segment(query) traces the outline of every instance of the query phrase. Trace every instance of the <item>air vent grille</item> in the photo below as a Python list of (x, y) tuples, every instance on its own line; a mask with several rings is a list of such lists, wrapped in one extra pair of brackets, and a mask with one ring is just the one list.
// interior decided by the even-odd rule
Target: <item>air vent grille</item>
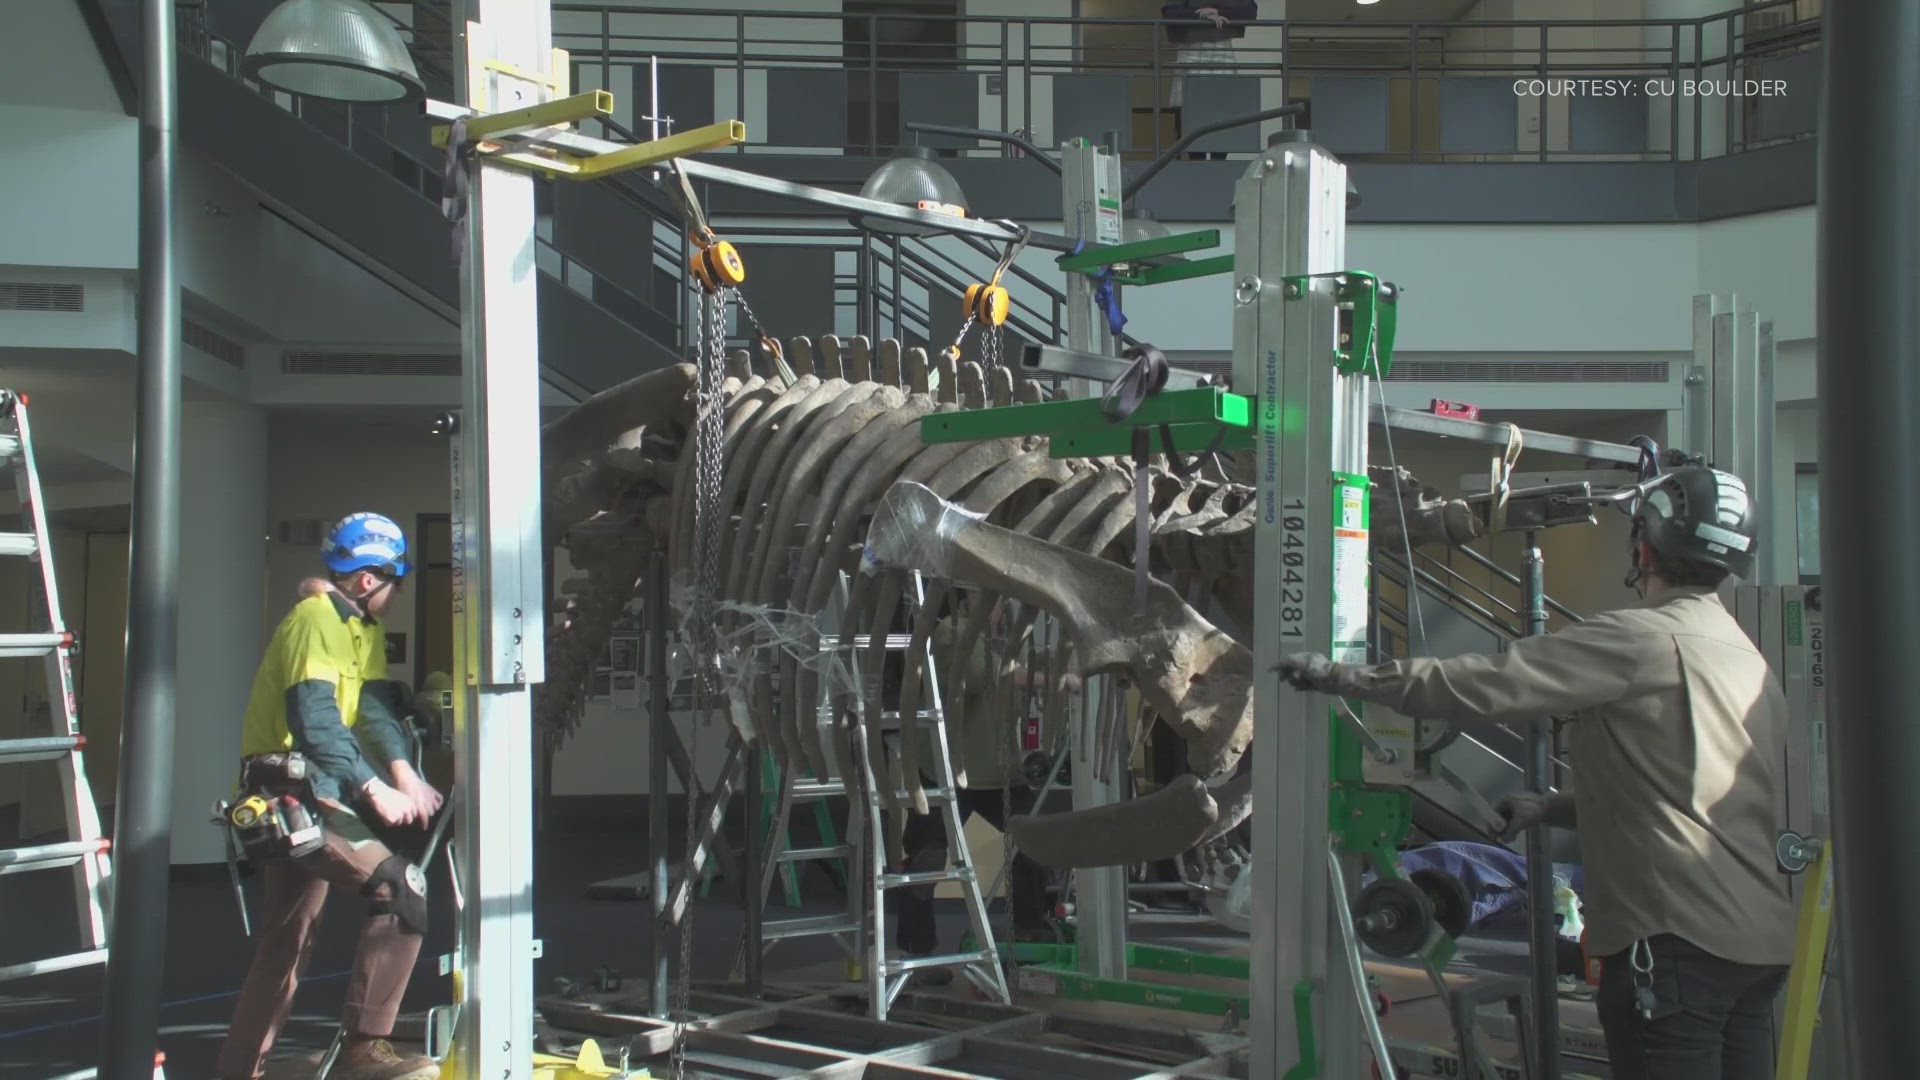
[(282, 372), (291, 375), (406, 376), (415, 377), (459, 377), (461, 373), (461, 356), (456, 353), (360, 353), (305, 351), (287, 351), (282, 354)]
[(1495, 361), (1410, 360), (1394, 362), (1387, 378), (1397, 381), (1546, 383), (1665, 383), (1669, 377), (1668, 363), (1664, 361)]
[(0, 310), (15, 311), (61, 313), (78, 313), (84, 311), (84, 288), (81, 284), (61, 283), (0, 282)]
[(182, 342), (234, 367), (245, 369), (245, 350), (243, 345), (191, 320), (182, 319)]

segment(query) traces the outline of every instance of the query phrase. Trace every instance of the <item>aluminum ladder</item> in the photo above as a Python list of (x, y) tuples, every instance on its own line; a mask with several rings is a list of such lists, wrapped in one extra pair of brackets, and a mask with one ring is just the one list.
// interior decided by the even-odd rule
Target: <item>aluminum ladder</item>
[[(924, 794), (945, 825), (950, 866), (939, 871), (897, 873), (887, 870), (883, 804), (864, 720), (856, 720), (845, 734), (856, 776), (820, 779), (799, 775), (805, 764), (792, 762), (783, 781), (774, 834), (781, 836), (795, 802), (844, 797), (848, 802), (848, 838), (844, 845), (768, 853), (761, 883), (767, 888), (779, 863), (859, 855), (860, 871), (848, 891), (848, 913), (763, 922), (763, 944), (800, 936), (831, 935), (850, 951), (850, 974), (868, 982), (870, 1016), (882, 1020), (915, 970), (956, 966), (988, 999), (1010, 1004), (1009, 988), (987, 915), (986, 905), (964, 832), (936, 662), (930, 642), (925, 646), (924, 705), (912, 718), (902, 718), (897, 710), (875, 711), (878, 701), (869, 698), (856, 717), (877, 717), (883, 731), (903, 737), (909, 721), (927, 732), (935, 783)], [(965, 951), (901, 959), (890, 958), (885, 895), (894, 888), (933, 886), (950, 881), (960, 884), (972, 931)], [(850, 577), (842, 570), (821, 626), (820, 650), (841, 664), (852, 685), (867, 693), (860, 663), (872, 637), (849, 632)], [(817, 730), (827, 762), (841, 761), (835, 747), (837, 713), (844, 707), (830, 677), (822, 679)], [(913, 646), (911, 634), (889, 634), (884, 649), (903, 654)], [(916, 571), (910, 598), (916, 610), (925, 604), (925, 582)], [(895, 791), (894, 801), (905, 802), (907, 792)]]
[(24, 556), (38, 566), (33, 589), (35, 602), (44, 601), (44, 625), (30, 630), (0, 634), (0, 658), (44, 659), (54, 732), (44, 736), (0, 740), (0, 766), (50, 761), (57, 763), (68, 840), (43, 845), (0, 849), (0, 875), (63, 869), (72, 871), (82, 951), (0, 968), (0, 982), (104, 963), (107, 958), (107, 889), (110, 875), (109, 842), (103, 835), (98, 810), (87, 779), (82, 755), (86, 741), (79, 727), (72, 669), (75, 639), (63, 620), (46, 515), (33, 450), (26, 394), (0, 388), (0, 463), (11, 467), (21, 511), (32, 531), (0, 534), (0, 556)]

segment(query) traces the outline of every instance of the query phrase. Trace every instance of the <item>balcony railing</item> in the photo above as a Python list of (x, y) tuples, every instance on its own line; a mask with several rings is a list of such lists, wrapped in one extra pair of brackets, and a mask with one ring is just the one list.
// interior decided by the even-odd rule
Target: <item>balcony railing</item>
[[(1230, 115), (1302, 100), (1316, 138), (1352, 161), (1688, 160), (1722, 156), (1812, 134), (1820, 72), (1817, 3), (1776, 0), (1697, 20), (1591, 20), (1404, 22), (1258, 21), (1225, 55), (1197, 62), (1168, 43), (1165, 22), (1142, 20), (735, 11), (613, 7), (562, 1), (554, 4), (555, 44), (572, 52), (576, 87), (613, 89), (629, 127), (645, 118), (657, 58), (662, 111), (680, 130), (731, 115), (748, 121), (750, 142), (734, 152), (881, 155), (912, 138), (903, 128), (908, 119), (1023, 132), (1044, 146), (1114, 130), (1130, 157), (1148, 159), (1175, 142), (1179, 131)], [(1243, 154), (1263, 145), (1252, 128), (1211, 135), (1193, 150)], [(1018, 152), (945, 137), (924, 138), (948, 153), (1000, 155)]]
[[(960, 320), (935, 317), (935, 305), (949, 302), (956, 311), (966, 283), (977, 278), (983, 269), (925, 240), (876, 238), (847, 226), (789, 228), (747, 225), (730, 230), (728, 236), (750, 248), (759, 243), (818, 246), (834, 260), (834, 309), (803, 326), (768, 328), (776, 333), (889, 336), (939, 349), (949, 342), (930, 340), (940, 328)], [(665, 300), (652, 282), (618, 281), (555, 244), (550, 219), (542, 220), (535, 261), (541, 270), (671, 351), (689, 348), (690, 294), (684, 275), (690, 252), (674, 203), (638, 175), (614, 178), (606, 187), (643, 215), (633, 219), (651, 235), (636, 239), (650, 251), (652, 269), (663, 275), (675, 296)], [(371, 106), (345, 106), (276, 91), (243, 78), (238, 67), (242, 48), (208, 31), (200, 4), (181, 4), (180, 48), (327, 134), (361, 158), (436, 207), (442, 190), (442, 160), (425, 144), (425, 126), (408, 112)], [(1064, 296), (1048, 283), (1017, 265), (1008, 271), (1023, 283), (1007, 328), (1016, 338), (1055, 343), (1064, 339)], [(744, 346), (751, 335), (736, 317), (728, 335), (735, 346)], [(998, 253), (987, 250), (976, 260), (989, 267)]]

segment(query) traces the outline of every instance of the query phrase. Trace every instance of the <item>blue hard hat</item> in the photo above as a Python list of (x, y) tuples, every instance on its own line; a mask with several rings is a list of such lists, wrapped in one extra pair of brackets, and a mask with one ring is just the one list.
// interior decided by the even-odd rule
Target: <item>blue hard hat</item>
[(396, 577), (404, 577), (408, 569), (405, 534), (394, 521), (380, 513), (363, 512), (350, 515), (333, 526), (323, 544), (323, 558), (329, 569), (338, 575), (365, 569), (385, 571)]

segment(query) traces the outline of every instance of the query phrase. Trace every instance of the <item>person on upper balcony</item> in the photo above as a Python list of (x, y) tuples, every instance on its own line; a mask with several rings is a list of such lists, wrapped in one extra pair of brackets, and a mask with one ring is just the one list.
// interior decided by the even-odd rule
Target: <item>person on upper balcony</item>
[[(1175, 73), (1167, 104), (1179, 111), (1184, 106), (1186, 77), (1192, 75), (1235, 75), (1235, 52), (1233, 42), (1247, 33), (1245, 24), (1258, 19), (1258, 3), (1246, 2), (1223, 2), (1208, 4), (1163, 4), (1161, 11), (1169, 41), (1175, 50), (1173, 65)], [(1184, 155), (1190, 160), (1209, 159), (1224, 160), (1226, 153), (1190, 153)]]

